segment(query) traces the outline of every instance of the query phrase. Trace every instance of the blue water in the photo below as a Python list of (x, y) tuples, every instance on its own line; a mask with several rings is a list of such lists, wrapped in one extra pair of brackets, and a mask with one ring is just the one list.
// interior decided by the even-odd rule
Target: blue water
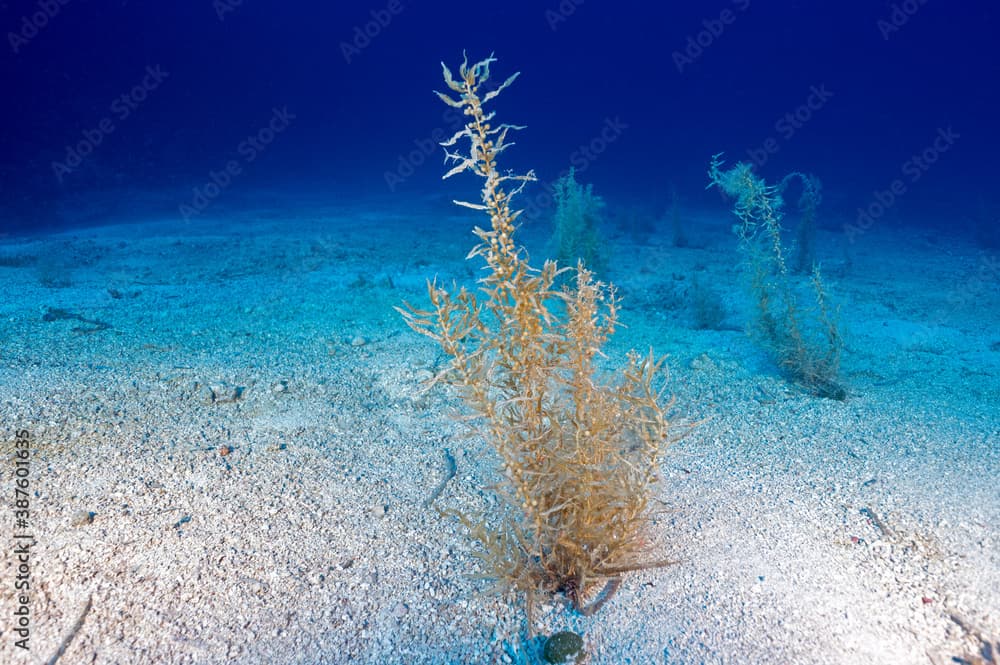
[[(707, 159), (716, 152), (759, 162), (768, 180), (793, 170), (813, 172), (826, 184), (829, 225), (850, 221), (900, 178), (907, 189), (882, 217), (892, 223), (937, 225), (948, 234), (970, 232), (997, 219), (992, 166), (1000, 145), (995, 125), (1000, 57), (994, 41), (1000, 19), (995, 2), (757, 2), (734, 0), (713, 4), (565, 1), (541, 3), (304, 3), (288, 9), (268, 2), (231, 0), (163, 6), (140, 2), (4, 2), (2, 76), (7, 93), (0, 140), (2, 226), (26, 231), (134, 216), (137, 211), (114, 201), (118, 192), (148, 191), (147, 212), (170, 216), (221, 177), (225, 191), (197, 208), (236, 206), (260, 187), (294, 198), (405, 202), (440, 194), (440, 155), (429, 140), (456, 125), (429, 93), (440, 85), (438, 61), (458, 62), (464, 48), (474, 60), (495, 51), (500, 73), (524, 72), (499, 107), (507, 121), (527, 125), (511, 167), (532, 167), (548, 182), (574, 163), (605, 197), (622, 205), (663, 206), (671, 182), (691, 205), (714, 203), (702, 190)], [(271, 123), (276, 111), (288, 113), (273, 141), (246, 144)], [(100, 193), (108, 199), (103, 209), (74, 213), (74, 201)], [(957, 137), (941, 150), (933, 150), (940, 131)], [(221, 175), (231, 161), (241, 172), (230, 182)], [(905, 166), (928, 150), (931, 158), (908, 170)]]

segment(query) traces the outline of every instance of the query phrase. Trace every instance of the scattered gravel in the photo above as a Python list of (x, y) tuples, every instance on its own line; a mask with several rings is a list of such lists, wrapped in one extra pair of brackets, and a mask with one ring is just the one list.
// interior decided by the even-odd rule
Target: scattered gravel
[[(350, 232), (344, 218), (330, 218), (323, 226), (260, 222), (235, 234), (225, 225), (114, 227), (31, 241), (5, 240), (10, 256), (43, 256), (61, 246), (86, 247), (97, 259), (72, 267), (72, 279), (40, 278), (30, 261), (0, 266), (0, 291), (9, 294), (0, 312), (0, 418), (9, 430), (31, 433), (32, 628), (29, 658), (14, 648), (8, 610), (0, 621), (0, 663), (47, 662), (64, 645), (63, 663), (187, 662), (440, 664), (538, 662), (542, 641), (529, 638), (522, 603), (488, 594), (488, 583), (476, 579), (475, 547), (456, 522), (434, 508), (496, 509), (492, 453), (451, 416), (459, 406), (444, 389), (422, 390), (441, 362), (432, 343), (408, 331), (392, 308), (402, 301), (424, 302), (423, 278), (468, 279), (462, 245), (425, 224), (372, 224)], [(783, 383), (739, 330), (692, 331), (687, 313), (656, 309), (662, 262), (718, 288), (735, 280), (730, 239), (719, 231), (700, 248), (622, 247), (635, 271), (610, 276), (623, 287), (625, 324), (607, 352), (612, 360), (632, 346), (668, 353), (679, 418), (700, 423), (666, 456), (650, 544), (678, 565), (629, 575), (616, 596), (594, 617), (574, 616), (558, 598), (537, 607), (534, 630), (541, 636), (567, 630), (582, 636), (589, 663), (941, 663), (976, 650), (982, 635), (1000, 635), (1000, 424), (998, 420), (1000, 354), (990, 352), (1000, 306), (991, 292), (935, 321), (941, 283), (960, 284), (964, 266), (949, 253), (870, 234), (855, 251), (853, 270), (832, 287), (845, 300), (847, 402), (817, 400)], [(13, 438), (3, 447), (7, 489), (13, 472)], [(3, 608), (14, 606), (13, 584), (0, 587)], [(80, 320), (107, 322), (108, 328), (79, 332)], [(1, 579), (13, 580), (17, 562), (8, 555)], [(738, 313), (741, 295), (725, 293), (726, 305)], [(882, 284), (893, 283), (891, 317)], [(82, 318), (44, 317), (54, 309)], [(415, 263), (414, 246), (433, 259)]]

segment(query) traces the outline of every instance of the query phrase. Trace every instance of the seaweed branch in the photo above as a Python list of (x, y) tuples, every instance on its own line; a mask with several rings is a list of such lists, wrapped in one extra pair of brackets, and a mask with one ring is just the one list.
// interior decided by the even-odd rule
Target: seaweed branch
[[(447, 105), (463, 110), (467, 124), (443, 144), (451, 167), (444, 178), (468, 171), (483, 179), (480, 202), (456, 201), (458, 205), (486, 214), (489, 228), (474, 227), (478, 242), (466, 257), (483, 261), (486, 268), (476, 291), (428, 282), (429, 308), (398, 307), (409, 327), (439, 344), (450, 361), (434, 380), (455, 388), (499, 457), (502, 482), (497, 489), (507, 508), (488, 522), (451, 511), (480, 543), (484, 576), (497, 581), (497, 590), (524, 593), (529, 613), (538, 594), (564, 594), (579, 611), (596, 612), (617, 589), (623, 572), (665, 564), (648, 561), (644, 537), (661, 453), (670, 441), (667, 415), (673, 401), (661, 399), (662, 362), (650, 354), (629, 353), (623, 366), (606, 376), (597, 367), (606, 360), (601, 349), (618, 327), (619, 300), (613, 287), (597, 280), (581, 262), (572, 271), (549, 260), (540, 267), (529, 264), (526, 251), (515, 242), (517, 211), (511, 201), (535, 176), (500, 171), (496, 159), (518, 126), (493, 124), (494, 115), (483, 106), (516, 79), (516, 74), (484, 97), (479, 90), (489, 77), (492, 56), (474, 64), (463, 61), (456, 76), (442, 64), (445, 85), (456, 95), (436, 93)], [(605, 588), (596, 604), (583, 605), (590, 588)], [(555, 286), (564, 271), (576, 276)]]

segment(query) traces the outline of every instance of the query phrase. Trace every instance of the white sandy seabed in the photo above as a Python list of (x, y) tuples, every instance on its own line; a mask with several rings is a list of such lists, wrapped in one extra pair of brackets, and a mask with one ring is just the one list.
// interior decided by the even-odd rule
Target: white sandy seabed
[[(473, 280), (475, 265), (462, 261), (472, 241), (468, 216), (444, 223), (333, 214), (289, 221), (266, 215), (224, 223), (123, 225), (0, 242), (0, 420), (4, 427), (3, 511), (13, 510), (16, 431), (30, 435), (30, 651), (16, 648), (14, 583), (19, 563), (7, 545), (0, 580), (0, 663), (65, 663), (531, 663), (538, 643), (527, 638), (523, 604), (487, 593), (489, 584), (475, 579), (475, 546), (457, 523), (424, 504), (446, 474), (446, 450), (458, 467), (436, 504), (469, 510), (493, 507), (494, 460), (488, 447), (451, 416), (459, 406), (445, 389), (419, 390), (442, 360), (432, 343), (408, 331), (392, 308), (403, 300), (425, 303), (424, 278)], [(607, 350), (611, 363), (631, 347), (667, 354), (678, 419), (702, 421), (663, 460), (650, 547), (676, 566), (628, 575), (619, 593), (593, 618), (577, 617), (555, 598), (535, 614), (539, 635), (570, 629), (584, 635), (589, 663), (863, 663), (898, 664), (969, 662), (1000, 634), (1000, 276), (996, 256), (960, 242), (875, 228), (849, 245), (830, 233), (823, 262), (848, 335), (843, 374), (851, 394), (844, 403), (811, 397), (784, 382), (741, 330), (747, 309), (727, 220), (722, 215), (678, 250), (657, 238), (613, 237), (610, 276), (621, 288), (626, 325)], [(693, 278), (721, 293), (730, 312), (721, 330), (693, 330), (689, 302)]]

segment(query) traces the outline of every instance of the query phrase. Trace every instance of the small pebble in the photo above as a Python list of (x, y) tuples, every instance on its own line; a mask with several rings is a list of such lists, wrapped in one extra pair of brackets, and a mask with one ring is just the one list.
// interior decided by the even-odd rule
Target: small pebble
[(550, 636), (546, 642), (543, 649), (543, 656), (546, 662), (555, 664), (572, 662), (578, 659), (583, 648), (583, 641), (580, 635), (569, 631), (561, 631)]
[(96, 514), (94, 512), (86, 511), (78, 511), (72, 516), (70, 524), (74, 527), (86, 526), (93, 523), (94, 518)]

